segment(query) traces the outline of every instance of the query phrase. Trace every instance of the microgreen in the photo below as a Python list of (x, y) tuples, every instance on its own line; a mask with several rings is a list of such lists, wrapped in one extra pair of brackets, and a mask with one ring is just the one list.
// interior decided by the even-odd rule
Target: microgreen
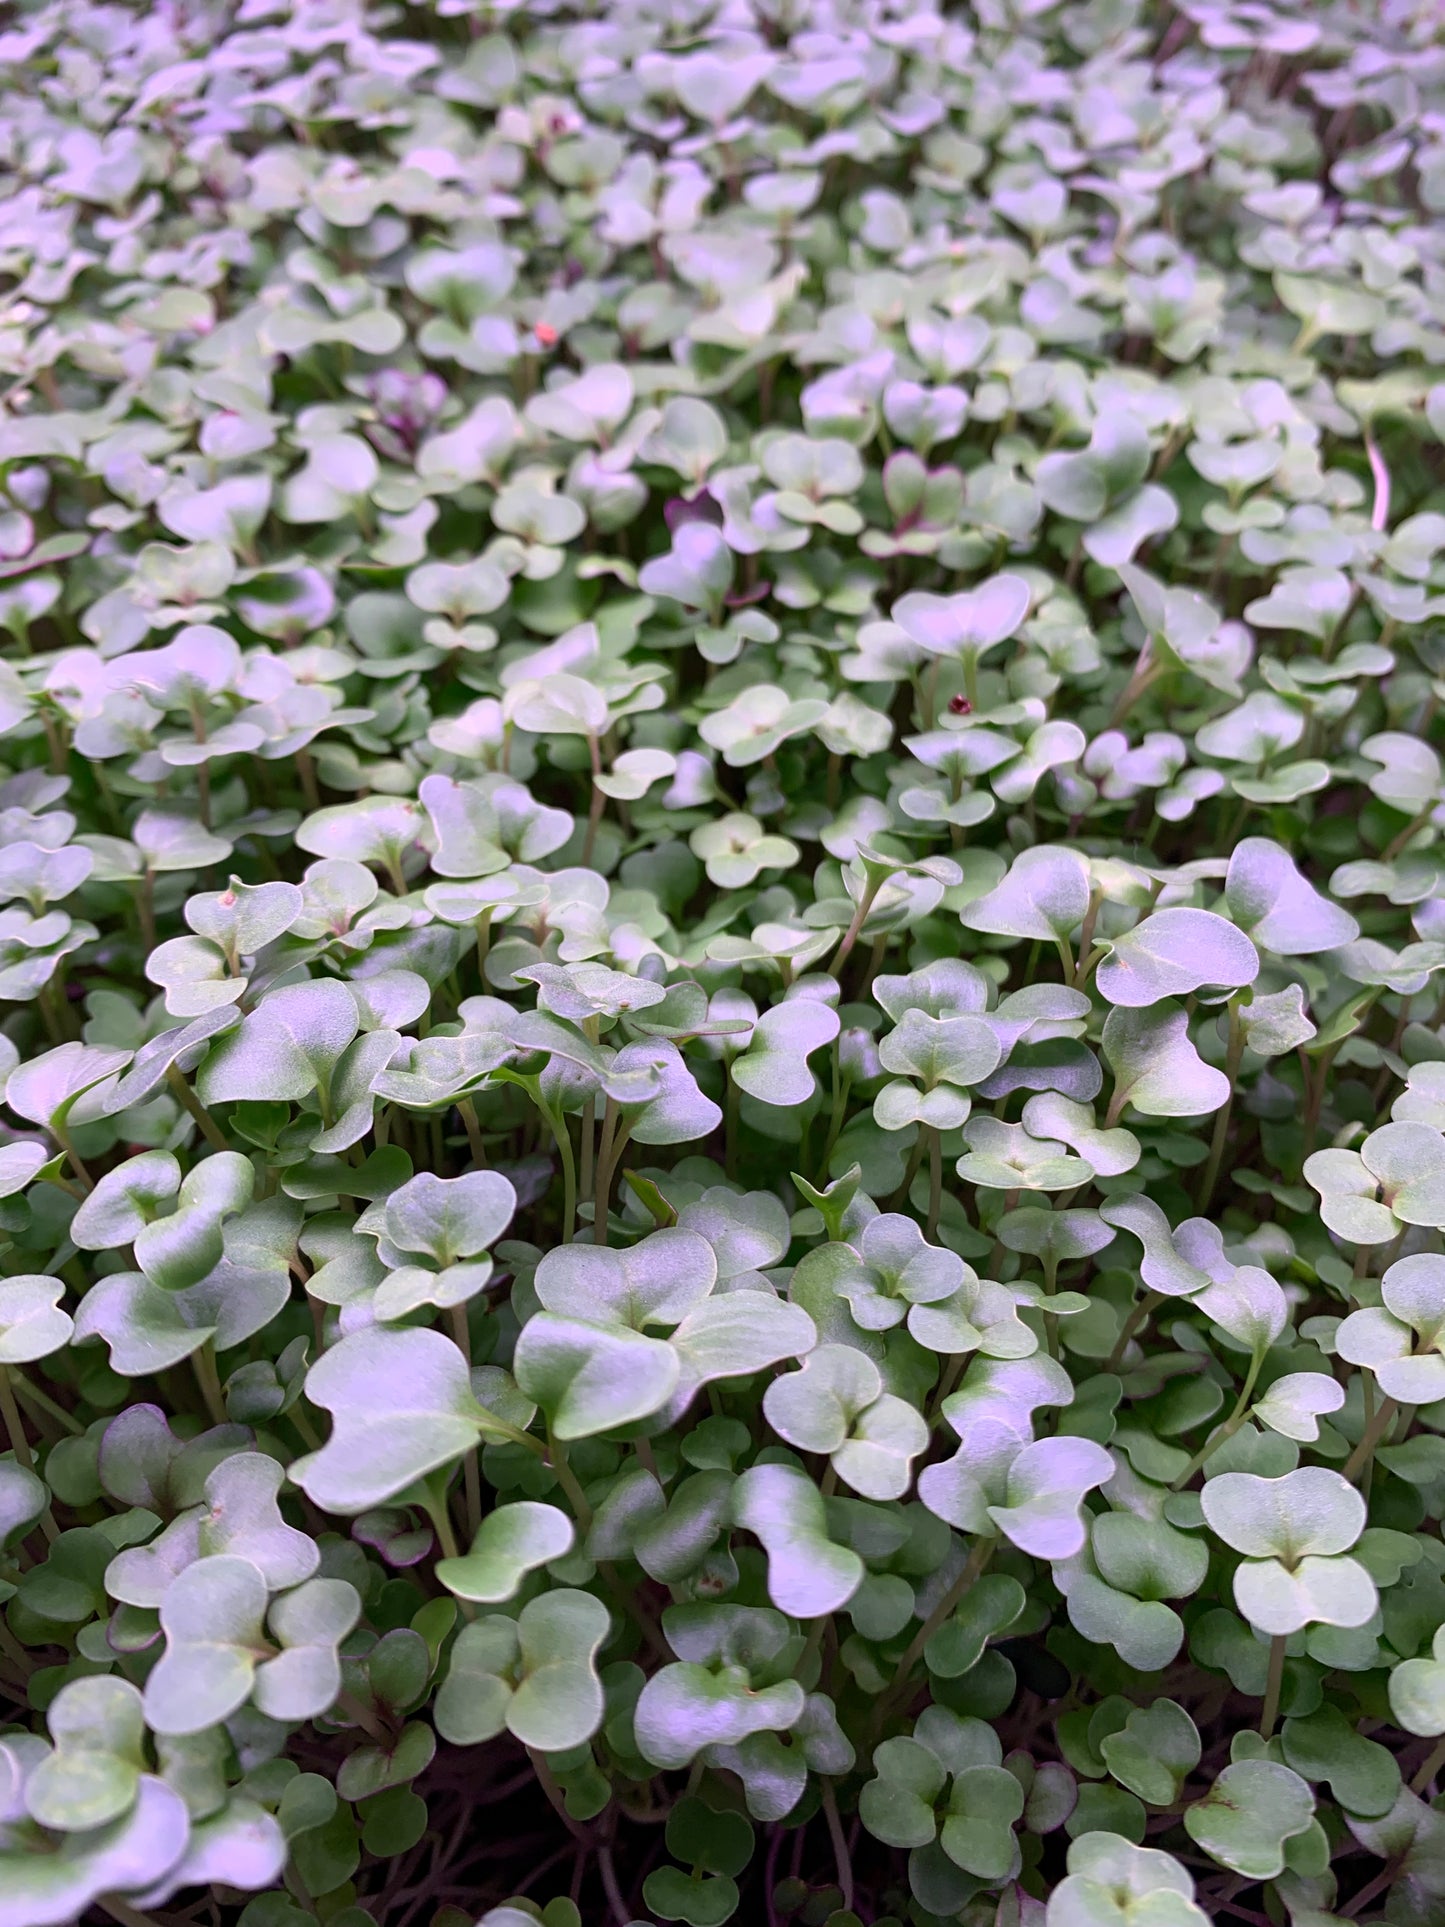
[(1416, 0), (980, 0), (952, 9), (806, 0), (478, 6), (469, 0), (199, 0), (154, 11), (26, 0), (4, 21), (0, 492), (0, 1926), (417, 1927), (1201, 1927), (1205, 1920), (1432, 1927), (1445, 1909), (1445, 495), (1445, 124), (1440, 11)]

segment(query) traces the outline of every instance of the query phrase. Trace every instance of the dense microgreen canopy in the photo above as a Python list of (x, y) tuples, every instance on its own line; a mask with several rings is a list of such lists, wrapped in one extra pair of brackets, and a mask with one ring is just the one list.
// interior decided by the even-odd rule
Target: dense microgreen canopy
[(20, 0), (0, 40), (0, 1927), (659, 1927), (1436, 1926), (1445, 1916), (1445, 767), (1445, 25), (1426, 0), (921, 0), (194, 0), (158, 8)]

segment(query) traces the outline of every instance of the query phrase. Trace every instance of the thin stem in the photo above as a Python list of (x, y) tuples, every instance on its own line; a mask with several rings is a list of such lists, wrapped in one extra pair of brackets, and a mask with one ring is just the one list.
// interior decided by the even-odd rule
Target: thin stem
[(207, 1143), (216, 1151), (228, 1151), (231, 1147), (226, 1137), (201, 1105), (177, 1065), (173, 1063), (166, 1069), (166, 1082), (172, 1094), (193, 1119)]
[[(972, 711), (976, 713), (980, 708), (979, 673), (979, 656), (977, 650), (965, 649), (962, 656), (966, 698)], [(851, 1904), (845, 1901), (845, 1907)], [(928, 726), (932, 727), (931, 720)]]
[(548, 1428), (548, 1461), (554, 1470), (571, 1506), (579, 1528), (579, 1536), (584, 1539), (590, 1532), (593, 1521), (592, 1509), (568, 1459), (565, 1447)]
[(27, 1681), (36, 1668), (36, 1662), (17, 1641), (4, 1621), (0, 1618), (0, 1650), (11, 1662), (22, 1680)]
[(156, 947), (156, 932), (154, 908), (155, 871), (147, 866), (142, 878), (138, 898), (138, 916), (144, 948), (148, 953)]
[(444, 1496), (438, 1501), (429, 1499), (422, 1502), (436, 1534), (444, 1558), (454, 1559), (460, 1557), (460, 1551)]
[(464, 1097), (458, 1100), (457, 1108), (466, 1132), (473, 1169), (483, 1169), (487, 1165), (480, 1126), (475, 1107), (470, 1098)]
[(1143, 1296), (1132, 1307), (1122, 1326), (1117, 1340), (1104, 1368), (1107, 1372), (1116, 1372), (1123, 1361), (1129, 1344), (1138, 1330), (1145, 1324), (1152, 1313), (1164, 1300), (1164, 1294), (1147, 1289)]
[(563, 1210), (563, 1243), (570, 1242), (575, 1233), (577, 1197), (577, 1176), (569, 1129), (564, 1116), (558, 1122), (556, 1137), (563, 1168), (564, 1191)]
[(308, 810), (315, 811), (321, 808), (321, 799), (314, 759), (309, 748), (304, 746), (296, 753), (296, 764), (303, 794)]
[(810, 1680), (810, 1667), (820, 1651), (828, 1620), (826, 1615), (821, 1615), (812, 1621), (801, 1653), (794, 1668), (793, 1676), (802, 1680)]
[[(478, 1458), (478, 1447), (474, 1445), (466, 1454), (463, 1461), (464, 1499), (469, 1538), (474, 1539), (480, 1528), (482, 1515), (482, 1498), (480, 1472)], [(467, 1309), (464, 1304), (449, 1308), (447, 1315), (452, 1337), (470, 1367), (471, 1357), (470, 1334)]]
[(490, 932), (494, 911), (490, 906), (475, 919), (475, 945), (479, 980), (484, 993), (486, 989), (486, 966), (490, 945)]
[(1387, 1397), (1370, 1419), (1365, 1431), (1343, 1469), (1344, 1477), (1353, 1484), (1367, 1478), (1376, 1448), (1399, 1408), (1398, 1401)]
[(286, 1415), (307, 1450), (315, 1452), (322, 1448), (322, 1440), (302, 1410), (299, 1403), (290, 1408)]
[(338, 1698), (339, 1708), (377, 1743), (387, 1750), (391, 1747), (391, 1737), (385, 1727), (359, 1697), (351, 1691), (343, 1689)]
[(194, 1374), (209, 1416), (214, 1425), (220, 1426), (229, 1422), (218, 1374), (214, 1339), (209, 1337), (192, 1357)]
[(10, 1445), (18, 1464), (27, 1469), (33, 1468), (33, 1456), (15, 1398), (11, 1369), (0, 1364), (0, 1414), (3, 1418)]
[(958, 1352), (951, 1357), (940, 1378), (928, 1419), (931, 1430), (941, 1414), (944, 1403), (952, 1393), (969, 1361), (969, 1352)]
[(1088, 905), (1081, 925), (1076, 961), (1073, 973), (1074, 987), (1081, 987), (1086, 978), (1088, 961), (1093, 941), (1093, 935), (1103, 898), (1100, 890), (1093, 890), (1090, 895)]
[(1228, 1418), (1193, 1456), (1170, 1488), (1176, 1491), (1181, 1490), (1216, 1451), (1239, 1430), (1247, 1415), (1251, 1398), (1265, 1355), (1264, 1350), (1255, 1353), (1235, 1405)]
[(828, 972), (837, 980), (843, 965), (855, 944), (881, 886), (881, 879), (866, 886), (848, 926), (827, 967)]
[(598, 1865), (605, 1896), (616, 1927), (627, 1927), (633, 1917), (618, 1882), (610, 1844), (605, 1842), (598, 1846)]
[(1397, 1854), (1390, 1859), (1377, 1875), (1358, 1892), (1342, 1910), (1342, 1918), (1353, 1919), (1378, 1895), (1386, 1891), (1394, 1884), (1400, 1873), (1404, 1854)]
[(890, 939), (886, 931), (875, 936), (870, 945), (868, 960), (863, 980), (858, 991), (858, 1000), (866, 1002), (871, 994), (873, 980), (882, 969)]
[(1391, 477), (1389, 469), (1378, 446), (1367, 428), (1363, 438), (1367, 457), (1375, 487), (1371, 518), (1372, 530), (1382, 534), (1388, 527), (1391, 498)]
[(1284, 1662), (1286, 1657), (1287, 1635), (1275, 1634), (1271, 1640), (1266, 1690), (1259, 1728), (1260, 1737), (1266, 1741), (1272, 1735), (1278, 1714), (1282, 1690)]
[(16, 1373), (11, 1376), (11, 1388), (21, 1402), (49, 1415), (74, 1436), (83, 1436), (86, 1427), (47, 1394), (33, 1384), (22, 1374)]
[(1437, 805), (1433, 804), (1412, 818), (1385, 847), (1381, 854), (1381, 862), (1391, 863), (1404, 850), (1417, 834), (1429, 824)]
[(548, 1456), (547, 1447), (543, 1441), (521, 1428), (513, 1425), (490, 1408), (487, 1414), (485, 1430), (490, 1431), (495, 1430), (510, 1443), (518, 1445), (545, 1462)]
[(75, 1150), (67, 1133), (53, 1123), (50, 1128), (57, 1142), (66, 1155), (78, 1178), (88, 1192), (94, 1189), (94, 1180), (84, 1163)]
[(623, 1579), (612, 1562), (600, 1559), (597, 1563), (597, 1571), (620, 1613), (636, 1627), (653, 1656), (664, 1665), (670, 1663), (673, 1656), (658, 1627), (644, 1609), (636, 1594)]
[(1409, 1782), (1410, 1791), (1422, 1795), (1445, 1764), (1445, 1738), (1441, 1738)]
[(600, 748), (596, 734), (588, 733), (587, 740), (591, 764), (592, 780), (589, 816), (581, 854), (581, 867), (588, 868), (592, 864), (596, 835), (606, 804), (606, 796), (597, 783), (602, 772)]
[(561, 1243), (571, 1242), (574, 1237), (578, 1186), (575, 1161), (569, 1128), (564, 1114), (552, 1112), (534, 1092), (536, 1108), (549, 1130), (557, 1147), (563, 1170), (564, 1194)]
[(37, 999), (49, 1040), (54, 1047), (66, 1042), (67, 1032), (61, 1017), (53, 980), (41, 990)]
[(725, 1175), (730, 1181), (736, 1177), (740, 1108), (740, 1089), (732, 1077), (729, 1063), (726, 1077), (725, 1088), (724, 1119)]
[(890, 1208), (895, 1211), (905, 1208), (910, 1197), (912, 1184), (921, 1164), (926, 1144), (926, 1126), (919, 1125), (906, 1166), (902, 1182), (890, 1201)]
[(1225, 1070), (1229, 1085), (1228, 1093), (1215, 1119), (1208, 1156), (1198, 1196), (1198, 1211), (1201, 1216), (1207, 1216), (1222, 1163), (1232, 1111), (1235, 1082), (1245, 1046), (1244, 1030), (1237, 1001), (1231, 998), (1229, 1005), (1229, 1031)]
[(824, 1777), (821, 1782), (821, 1802), (833, 1848), (844, 1912), (852, 1912), (854, 1891), (851, 1859), (838, 1810), (833, 1780)]
[(1128, 716), (1134, 704), (1145, 692), (1149, 686), (1165, 672), (1165, 665), (1152, 662), (1152, 639), (1146, 641), (1129, 680), (1121, 692), (1109, 720), (1108, 728), (1117, 728)]
[(830, 751), (826, 767), (826, 800), (828, 809), (836, 815), (841, 799), (841, 782), (843, 759), (840, 753)]
[(609, 1098), (604, 1118), (601, 1148), (598, 1155), (594, 1201), (593, 1242), (596, 1246), (608, 1243), (608, 1223), (612, 1185), (617, 1164), (630, 1138), (630, 1124), (624, 1121), (618, 1129), (618, 1109)]
[(100, 1896), (95, 1904), (122, 1927), (156, 1927), (155, 1917), (132, 1907), (117, 1895)]
[(816, 1169), (816, 1185), (821, 1189), (826, 1185), (830, 1160), (845, 1120), (846, 1104), (851, 1081), (843, 1072), (836, 1039), (832, 1046), (832, 1097), (828, 1131), (821, 1156)]
[(592, 1838), (567, 1810), (563, 1793), (543, 1754), (528, 1746), (527, 1752), (537, 1779), (549, 1803), (574, 1839), (590, 1848)]
[(1339, 1047), (1337, 1043), (1320, 1052), (1315, 1068), (1313, 1077), (1307, 1085), (1306, 1092), (1304, 1157), (1308, 1157), (1315, 1148), (1330, 1066)]
[(926, 1127), (928, 1136), (930, 1169), (928, 1213), (926, 1227), (926, 1237), (930, 1243), (936, 1240), (941, 1209), (942, 1193), (942, 1156), (941, 1137), (937, 1127)]
[(906, 1685), (913, 1668), (936, 1632), (944, 1625), (986, 1567), (997, 1544), (996, 1537), (984, 1535), (975, 1539), (964, 1567), (956, 1581), (950, 1586), (916, 1634), (900, 1660), (888, 1688), (879, 1703), (882, 1709)]
[(578, 1185), (579, 1195), (584, 1197), (593, 1195), (595, 1109), (595, 1097), (589, 1096), (584, 1102), (581, 1114), (581, 1134), (580, 1167)]

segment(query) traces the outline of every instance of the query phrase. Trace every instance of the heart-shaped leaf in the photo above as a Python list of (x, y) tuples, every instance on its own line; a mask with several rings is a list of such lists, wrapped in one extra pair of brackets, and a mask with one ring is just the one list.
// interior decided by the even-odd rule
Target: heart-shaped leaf
[(515, 1596), (529, 1572), (563, 1556), (571, 1549), (575, 1537), (572, 1522), (553, 1506), (525, 1500), (496, 1507), (483, 1521), (466, 1556), (439, 1561), (435, 1570), (442, 1583), (460, 1598), (487, 1603), (501, 1603)]

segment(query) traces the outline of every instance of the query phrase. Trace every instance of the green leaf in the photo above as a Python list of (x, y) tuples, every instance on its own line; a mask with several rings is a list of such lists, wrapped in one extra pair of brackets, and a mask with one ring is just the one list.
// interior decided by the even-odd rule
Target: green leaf
[(1223, 1769), (1204, 1798), (1186, 1809), (1183, 1822), (1192, 1839), (1223, 1866), (1254, 1879), (1271, 1879), (1284, 1871), (1287, 1841), (1306, 1831), (1314, 1817), (1314, 1801), (1304, 1780), (1288, 1767), (1263, 1759), (1239, 1761)]
[(1184, 1781), (1198, 1764), (1203, 1748), (1191, 1716), (1171, 1700), (1155, 1700), (1150, 1706), (1133, 1708), (1121, 1730), (1103, 1737), (1100, 1752), (1114, 1779), (1148, 1804), (1164, 1807), (1176, 1801)]
[(54, 1354), (69, 1342), (73, 1329), (71, 1317), (59, 1307), (65, 1289), (61, 1280), (44, 1275), (26, 1274), (0, 1280), (0, 1366), (25, 1364)]
[(75, 1341), (102, 1338), (109, 1347), (111, 1369), (125, 1377), (138, 1377), (169, 1368), (194, 1354), (210, 1339), (219, 1352), (239, 1345), (272, 1322), (290, 1297), (290, 1281), (284, 1263), (276, 1263), (269, 1252), (241, 1245), (238, 1234), (232, 1250), (197, 1284), (183, 1291), (163, 1290), (138, 1272), (114, 1272), (98, 1280), (78, 1307), (75, 1319)]
[(488, 1614), (463, 1627), (452, 1650), (450, 1666), (436, 1697), (436, 1730), (455, 1745), (472, 1745), (507, 1730), (525, 1745), (547, 1753), (563, 1752), (588, 1740), (602, 1722), (603, 1690), (595, 1670), (595, 1653), (609, 1635), (610, 1621), (606, 1607), (588, 1593), (563, 1588), (543, 1595), (526, 1605), (516, 1620)]
[(1088, 865), (1081, 855), (1065, 848), (1041, 845), (1022, 851), (999, 886), (970, 902), (961, 915), (966, 928), (1024, 939), (1067, 940), (1087, 914), (1090, 892)]
[(948, 1777), (934, 1753), (912, 1738), (900, 1737), (884, 1740), (873, 1752), (874, 1778), (860, 1790), (859, 1815), (873, 1837), (897, 1848), (915, 1848), (928, 1845), (936, 1838), (938, 1827), (935, 1805)]
[(1400, 1787), (1400, 1770), (1391, 1752), (1377, 1742), (1358, 1733), (1337, 1707), (1323, 1706), (1312, 1714), (1286, 1719), (1280, 1735), (1286, 1764), (1308, 1781), (1328, 1783), (1339, 1802), (1350, 1812), (1377, 1818), (1393, 1809)]
[(1235, 1599), (1250, 1622), (1271, 1635), (1289, 1634), (1312, 1622), (1344, 1626), (1364, 1625), (1377, 1608), (1376, 1587), (1359, 1561), (1342, 1556), (1358, 1539), (1366, 1521), (1365, 1503), (1340, 1474), (1323, 1467), (1306, 1467), (1274, 1479), (1241, 1472), (1222, 1472), (1207, 1482), (1200, 1498), (1208, 1525), (1229, 1545), (1246, 1556), (1235, 1575)]
[(762, 1103), (779, 1108), (793, 1108), (809, 1101), (817, 1086), (807, 1058), (839, 1035), (840, 1021), (836, 1011), (826, 1004), (810, 998), (794, 998), (765, 1012), (753, 1029), (747, 1049), (732, 1062), (730, 1075), (738, 1087)]
[(687, 1766), (705, 1745), (739, 1745), (754, 1733), (789, 1730), (804, 1711), (804, 1693), (795, 1679), (767, 1677), (788, 1641), (787, 1621), (768, 1608), (674, 1606), (664, 1614), (664, 1632), (679, 1660), (660, 1669), (644, 1685), (633, 1715), (638, 1750), (655, 1766), (669, 1768)]
[(435, 1568), (439, 1581), (460, 1598), (488, 1603), (501, 1603), (513, 1597), (531, 1571), (565, 1556), (575, 1542), (572, 1522), (555, 1507), (525, 1500), (498, 1506), (483, 1521), (466, 1556), (440, 1560)]
[(155, 1731), (173, 1735), (193, 1734), (229, 1717), (245, 1703), (252, 1689), (258, 1656), (267, 1650), (263, 1627), (269, 1591), (259, 1570), (244, 1558), (221, 1555), (192, 1564), (172, 1582), (161, 1605), (161, 1627), (166, 1636), (166, 1650), (147, 1680), (144, 1703), (146, 1723)]
[(488, 1414), (472, 1394), (465, 1359), (453, 1343), (435, 1331), (373, 1327), (354, 1332), (323, 1354), (306, 1376), (307, 1398), (333, 1415), (332, 1436), (322, 1448), (292, 1462), (291, 1476), (323, 1510), (354, 1515), (395, 1496), (429, 1473), (454, 1462), (475, 1445), (488, 1426)]
[(1111, 1004), (1133, 1009), (1146, 1008), (1168, 998), (1202, 992), (1214, 995), (1251, 984), (1259, 972), (1259, 959), (1252, 943), (1228, 921), (1209, 912), (1181, 908), (1157, 910), (1132, 930), (1113, 940), (1095, 976), (1099, 991)]
[(5, 1087), (5, 1103), (20, 1117), (54, 1131), (65, 1131), (73, 1113), (84, 1116), (86, 1109), (94, 1110), (100, 1098), (87, 1094), (102, 1093), (107, 1082), (127, 1067), (133, 1054), (128, 1050), (94, 1047), (79, 1043), (67, 1043), (13, 1067)]
[(1112, 1008), (1103, 1028), (1103, 1052), (1116, 1080), (1110, 1107), (1110, 1123), (1129, 1105), (1147, 1117), (1195, 1117), (1219, 1110), (1231, 1092), (1225, 1075), (1203, 1061), (1189, 1036), (1187, 1012), (1165, 1001), (1144, 1010)]
[(682, 1360), (667, 1341), (634, 1333), (626, 1329), (542, 1312), (528, 1321), (517, 1346), (513, 1364), (521, 1391), (546, 1412), (551, 1429), (563, 1440), (586, 1438), (648, 1417), (666, 1405), (678, 1387)]
[(1194, 1902), (1194, 1881), (1171, 1854), (1133, 1845), (1114, 1832), (1083, 1832), (1070, 1843), (1067, 1860), (1068, 1872), (1050, 1897), (1048, 1927), (1126, 1927), (1131, 1920), (1147, 1918), (1153, 1927), (1205, 1927), (1209, 1916)]
[(1232, 920), (1262, 948), (1282, 956), (1308, 955), (1353, 942), (1360, 932), (1356, 919), (1323, 896), (1303, 877), (1287, 852), (1267, 837), (1248, 837), (1234, 845), (1225, 882), (1225, 905)]
[(1014, 1775), (995, 1765), (966, 1766), (953, 1780), (939, 1838), (950, 1860), (978, 1878), (993, 1883), (1007, 1878), (1017, 1863), (1018, 1850), (1013, 1829), (1024, 1810), (1024, 1790)]
[(1084, 1494), (1114, 1475), (1114, 1460), (1104, 1448), (1085, 1438), (1061, 1437), (1041, 1439), (1025, 1446), (1009, 1462), (1005, 1485), (1006, 1503), (987, 1507), (989, 1519), (1014, 1545), (1036, 1557), (1053, 1561), (1070, 1557), (1082, 1547), (1087, 1533), (1081, 1511)]
[(219, 1152), (200, 1161), (181, 1182), (172, 1213), (153, 1216), (133, 1233), (132, 1240), (137, 1263), (151, 1282), (168, 1291), (182, 1291), (208, 1277), (224, 1255), (223, 1222), (250, 1203), (256, 1176), (251, 1160), (238, 1152)]
[(133, 1157), (103, 1175), (72, 1218), (71, 1235), (77, 1245), (86, 1250), (117, 1249), (131, 1242), (162, 1210), (179, 1189), (183, 1175), (178, 1161), (168, 1151), (151, 1151)]
[(145, 1768), (145, 1724), (139, 1690), (125, 1679), (104, 1676), (68, 1681), (50, 1705), (47, 1722), (55, 1749), (35, 1767), (25, 1784), (25, 1806), (37, 1823), (64, 1833), (82, 1833), (110, 1824), (132, 1810)]
[(299, 1100), (328, 1083), (335, 1066), (359, 1028), (357, 1006), (343, 985), (331, 979), (276, 989), (235, 1029), (213, 1046), (197, 1076), (197, 1094), (205, 1106), (236, 1100)]
[(649, 1910), (664, 1920), (689, 1922), (691, 1927), (719, 1927), (734, 1916), (740, 1903), (739, 1888), (731, 1878), (720, 1876), (690, 1876), (673, 1867), (662, 1867), (649, 1873), (644, 1882), (643, 1899)]
[(797, 1618), (816, 1618), (836, 1610), (850, 1599), (863, 1578), (863, 1563), (856, 1553), (835, 1543), (829, 1536), (824, 1501), (806, 1474), (786, 1464), (755, 1465), (738, 1479), (734, 1494), (735, 1523), (758, 1538), (768, 1555), (768, 1591), (776, 1607)]
[(342, 1680), (339, 1647), (355, 1626), (361, 1612), (361, 1599), (348, 1581), (325, 1577), (311, 1579), (273, 1600), (268, 1617), (268, 1632), (284, 1649), (258, 1667), (253, 1696), (259, 1712), (275, 1720), (299, 1722), (314, 1719), (330, 1711), (340, 1693)]
[(1389, 1676), (1388, 1688), (1391, 1710), (1398, 1723), (1409, 1733), (1430, 1738), (1445, 1732), (1445, 1626), (1436, 1631), (1430, 1658), (1410, 1658), (1395, 1666)]
[(990, 578), (969, 591), (943, 596), (917, 592), (906, 595), (893, 605), (892, 618), (927, 656), (977, 659), (1013, 635), (1027, 617), (1033, 598), (1029, 583), (1019, 575), (1005, 574)]
[(1305, 1443), (1313, 1443), (1319, 1436), (1318, 1418), (1340, 1409), (1346, 1399), (1344, 1389), (1327, 1372), (1306, 1372), (1285, 1374), (1273, 1381), (1266, 1392), (1251, 1408), (1252, 1415), (1278, 1433)]
[(141, 1778), (135, 1802), (127, 1814), (93, 1831), (68, 1834), (57, 1848), (43, 1841), (39, 1851), (6, 1852), (5, 1883), (0, 1920), (10, 1927), (34, 1922), (34, 1927), (59, 1927), (80, 1917), (103, 1893), (137, 1894), (161, 1881), (182, 1862), (191, 1830), (183, 1798), (161, 1780), (146, 1773)]
[(929, 1671), (949, 1680), (967, 1674), (978, 1662), (992, 1637), (1011, 1626), (1025, 1610), (1026, 1594), (1017, 1580), (1002, 1574), (987, 1573), (973, 1583), (947, 1622), (931, 1637), (924, 1651)]

